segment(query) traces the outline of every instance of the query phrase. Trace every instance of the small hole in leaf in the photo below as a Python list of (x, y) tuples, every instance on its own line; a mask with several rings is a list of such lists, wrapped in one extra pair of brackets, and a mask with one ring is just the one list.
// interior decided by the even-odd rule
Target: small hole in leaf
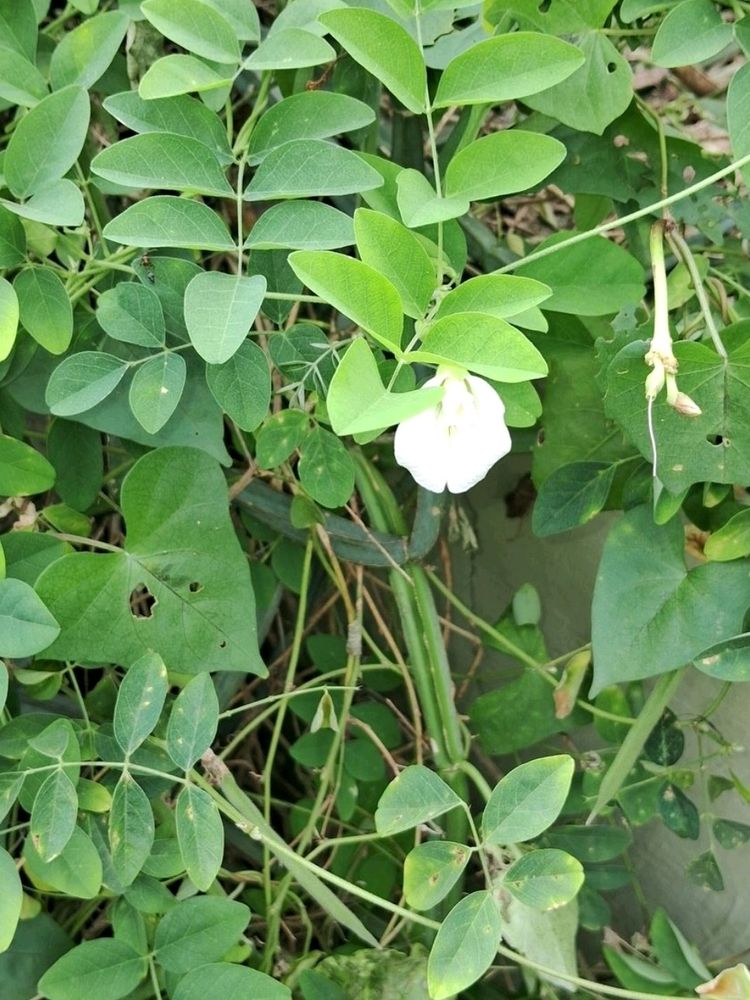
[(222, 649), (226, 648), (227, 645), (226, 640), (222, 640), (219, 644), (219, 648)]
[(552, 0), (542, 0), (539, 4), (538, 9), (539, 13), (544, 13), (548, 12), (551, 6)]
[(154, 608), (158, 602), (145, 585), (140, 584), (132, 591), (129, 598), (129, 602), (131, 613), (135, 618), (148, 618), (152, 617)]
[(611, 74), (615, 72), (617, 68), (617, 67), (616, 63), (610, 61), (607, 65), (607, 72)]
[(709, 434), (706, 438), (709, 444), (716, 446), (724, 445), (728, 445), (728, 439), (719, 434)]
[(194, 581), (189, 584), (189, 588), (190, 593), (199, 593), (203, 589), (203, 585), (197, 581)]

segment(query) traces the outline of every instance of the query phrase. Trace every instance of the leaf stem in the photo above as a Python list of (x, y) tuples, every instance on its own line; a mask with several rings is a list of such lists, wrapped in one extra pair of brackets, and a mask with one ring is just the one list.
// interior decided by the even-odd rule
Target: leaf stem
[(706, 326), (719, 356), (726, 362), (727, 354), (712, 314), (701, 276), (698, 270), (695, 259), (687, 242), (677, 229), (667, 230), (667, 239), (678, 257), (681, 258), (687, 269), (705, 321)]
[(619, 228), (680, 201), (728, 176), (743, 166), (750, 164), (750, 153), (749, 153), (694, 184), (682, 190), (626, 215), (602, 224), (582, 233), (577, 233), (564, 240), (533, 252), (496, 270), (496, 274), (510, 273), (527, 264), (594, 237)]

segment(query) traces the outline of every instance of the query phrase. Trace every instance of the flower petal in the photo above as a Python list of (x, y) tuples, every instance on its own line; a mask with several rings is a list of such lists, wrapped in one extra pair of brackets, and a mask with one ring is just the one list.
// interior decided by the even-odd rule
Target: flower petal
[(439, 494), (446, 488), (446, 475), (448, 440), (446, 427), (439, 417), (437, 407), (433, 407), (401, 422), (397, 428), (394, 440), (394, 450), (396, 462), (407, 469), (418, 484), (426, 489)]
[(470, 375), (465, 380), (470, 390), (472, 406), (466, 406), (463, 418), (452, 430), (447, 458), (447, 488), (452, 493), (463, 493), (481, 481), (496, 462), (511, 450), (511, 438), (504, 419), (505, 408), (502, 401), (494, 389), (483, 379)]

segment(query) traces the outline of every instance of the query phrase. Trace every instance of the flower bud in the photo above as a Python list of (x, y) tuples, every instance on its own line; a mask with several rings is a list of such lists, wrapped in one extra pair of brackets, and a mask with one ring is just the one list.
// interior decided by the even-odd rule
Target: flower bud
[(684, 392), (678, 391), (674, 400), (671, 404), (676, 411), (684, 416), (695, 417), (702, 415), (702, 409)]

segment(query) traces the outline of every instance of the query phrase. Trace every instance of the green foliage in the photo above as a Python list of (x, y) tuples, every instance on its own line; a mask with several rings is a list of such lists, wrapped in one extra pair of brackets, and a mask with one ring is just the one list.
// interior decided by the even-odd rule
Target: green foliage
[[(691, 141), (694, 117), (723, 121), (723, 95), (679, 92), (685, 73), (633, 89), (648, 64), (677, 69), (749, 52), (744, 0), (485, 0), (391, 0), (367, 5), (315, 0), (256, 6), (243, 0), (0, 1), (0, 657), (0, 976), (4, 998), (192, 1000), (224, 993), (276, 1000), (416, 1000), (600, 988), (577, 973), (575, 932), (618, 926), (605, 894), (631, 890), (630, 827), (646, 824), (693, 847), (685, 874), (696, 892), (729, 886), (727, 854), (750, 844), (750, 824), (729, 808), (750, 802), (717, 710), (730, 684), (750, 678), (747, 501), (750, 397), (745, 245), (750, 229), (736, 165)], [(493, 626), (452, 591), (454, 551), (439, 541), (445, 499), (430, 492), (435, 468), (451, 486), (483, 479), (506, 439), (534, 483), (506, 498), (509, 516), (529, 517), (543, 561), (559, 545), (575, 567), (580, 534), (545, 541), (616, 510), (596, 577), (590, 645), (560, 651), (556, 614), (525, 577), (499, 599), (508, 609)], [(652, 994), (692, 991), (711, 975), (663, 909), (650, 922), (648, 955), (606, 946), (602, 952), (625, 991)], [(725, 97), (729, 142), (741, 170), (748, 151), (748, 67), (739, 64)], [(716, 688), (705, 710), (668, 708), (688, 664)], [(450, 504), (447, 540), (473, 545), (475, 504)], [(502, 503), (491, 485), (480, 506)], [(511, 544), (498, 549), (500, 581)], [(495, 545), (479, 524), (478, 545)]]

